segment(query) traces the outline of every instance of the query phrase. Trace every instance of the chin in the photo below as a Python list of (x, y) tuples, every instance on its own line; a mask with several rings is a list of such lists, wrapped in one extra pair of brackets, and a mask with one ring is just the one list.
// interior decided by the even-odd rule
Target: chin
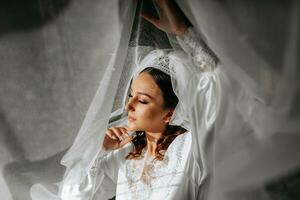
[(127, 122), (127, 127), (132, 131), (137, 131), (137, 129), (136, 125), (131, 122)]
[(135, 124), (131, 122), (129, 122), (127, 123), (127, 127), (128, 127), (130, 131), (139, 131), (143, 130), (143, 128), (138, 126)]

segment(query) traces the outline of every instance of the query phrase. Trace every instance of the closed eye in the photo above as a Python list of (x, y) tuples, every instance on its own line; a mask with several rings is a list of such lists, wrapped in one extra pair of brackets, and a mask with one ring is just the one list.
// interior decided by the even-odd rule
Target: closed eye
[[(144, 104), (148, 104), (149, 102), (145, 100), (138, 100), (138, 102)], [(133, 97), (132, 94), (128, 94), (128, 97), (131, 98)]]
[(146, 101), (139, 100), (140, 103), (144, 104), (148, 104), (148, 102)]

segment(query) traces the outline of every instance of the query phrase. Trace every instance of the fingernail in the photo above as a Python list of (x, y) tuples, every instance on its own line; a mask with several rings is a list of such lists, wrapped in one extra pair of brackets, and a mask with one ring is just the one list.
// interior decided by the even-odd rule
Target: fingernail
[(130, 137), (130, 135), (126, 133), (127, 134), (123, 134), (123, 139), (128, 139), (126, 138)]

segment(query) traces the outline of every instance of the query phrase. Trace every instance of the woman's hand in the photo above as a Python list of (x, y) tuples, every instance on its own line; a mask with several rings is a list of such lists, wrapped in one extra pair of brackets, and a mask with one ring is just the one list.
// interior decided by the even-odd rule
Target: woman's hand
[(159, 29), (166, 32), (178, 35), (182, 35), (188, 28), (191, 24), (186, 17), (179, 8), (174, 1), (175, 0), (156, 0), (156, 2), (159, 8), (159, 12), (160, 18), (158, 19), (154, 16), (150, 14), (146, 13), (142, 13), (142, 15), (145, 19), (151, 23)]
[(127, 133), (128, 129), (125, 127), (112, 127), (107, 130), (103, 143), (103, 148), (106, 150), (114, 150), (119, 148), (123, 146), (132, 140), (132, 136), (131, 136)]

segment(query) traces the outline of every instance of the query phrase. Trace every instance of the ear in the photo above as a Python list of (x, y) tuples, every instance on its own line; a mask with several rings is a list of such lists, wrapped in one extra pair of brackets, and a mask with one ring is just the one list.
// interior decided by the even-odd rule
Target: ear
[(169, 123), (173, 115), (174, 111), (175, 110), (169, 110), (165, 116), (164, 117), (164, 121), (165, 123)]

